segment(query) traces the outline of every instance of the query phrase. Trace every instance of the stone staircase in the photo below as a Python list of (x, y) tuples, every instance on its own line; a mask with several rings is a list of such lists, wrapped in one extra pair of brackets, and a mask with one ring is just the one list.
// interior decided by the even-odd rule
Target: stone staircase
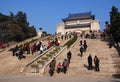
[[(19, 60), (16, 56), (12, 56), (12, 52), (7, 50), (10, 50), (8, 49), (15, 47), (16, 44), (11, 45), (10, 47), (6, 48), (6, 50), (1, 52), (0, 55), (0, 61), (1, 59), (0, 63), (1, 67), (0, 68), (0, 75), (9, 75), (7, 74), (15, 75), (20, 74), (21, 71), (26, 64), (27, 63), (35, 58), (39, 55), (40, 55), (40, 52), (37, 52), (33, 54), (35, 55), (30, 54), (28, 55), (25, 53), (26, 58), (21, 60)], [(40, 39), (37, 41), (42, 40), (43, 44), (49, 45), (48, 44), (48, 37), (51, 37), (49, 36), (47, 37), (42, 38), (44, 39)], [(31, 41), (33, 38), (32, 38), (28, 40), (23, 42), (18, 43), (18, 45), (23, 44), (23, 43)], [(65, 42), (68, 40), (61, 40), (60, 38), (61, 45), (60, 43), (61, 47), (64, 43)]]
[[(83, 52), (83, 57), (79, 56), (79, 50), (80, 46), (79, 44), (80, 38), (79, 38), (75, 45), (71, 49), (72, 55), (71, 62), (69, 66), (66, 74), (61, 73), (57, 74), (56, 70), (53, 76), (74, 77), (88, 77), (97, 78), (101, 77), (106, 78), (111, 78), (113, 74), (120, 74), (120, 66), (119, 61), (120, 63), (120, 58), (118, 54), (118, 53), (115, 48), (109, 48), (109, 46), (108, 46), (106, 41), (102, 41), (99, 39), (86, 39), (88, 47), (86, 52), (84, 54)], [(97, 72), (93, 69), (94, 70), (88, 70), (87, 68), (88, 64), (87, 62), (87, 58), (89, 54), (92, 54), (92, 59), (94, 59), (94, 56), (97, 55), (100, 60), (100, 70), (101, 71)], [(59, 57), (55, 60), (57, 60), (56, 65), (60, 62), (62, 63), (65, 58), (66, 58), (68, 50), (64, 52), (63, 51)], [(46, 71), (45, 75), (48, 76), (49, 76), (48, 72), (49, 68), (48, 66), (46, 69)], [(94, 61), (93, 63), (93, 68), (94, 66)]]

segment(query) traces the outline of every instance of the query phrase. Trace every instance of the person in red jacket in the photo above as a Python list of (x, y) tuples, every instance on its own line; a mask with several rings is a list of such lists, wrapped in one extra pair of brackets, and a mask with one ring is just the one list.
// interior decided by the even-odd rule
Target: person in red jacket
[(32, 55), (34, 52), (34, 45), (32, 45), (31, 47)]
[(57, 73), (63, 72), (62, 71), (62, 64), (60, 63), (58, 63), (57, 68)]

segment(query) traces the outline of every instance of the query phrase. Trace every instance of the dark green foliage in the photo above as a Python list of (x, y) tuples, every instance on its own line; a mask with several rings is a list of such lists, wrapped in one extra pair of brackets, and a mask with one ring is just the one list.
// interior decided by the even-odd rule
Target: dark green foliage
[(68, 48), (77, 40), (77, 36), (75, 36), (66, 43), (65, 44), (67, 47)]
[(120, 12), (118, 11), (118, 7), (117, 9), (114, 5), (111, 9), (110, 14), (110, 21), (111, 25), (110, 32), (113, 36), (113, 38), (114, 38), (116, 42), (120, 42)]
[(15, 41), (19, 42), (25, 39), (24, 38), (24, 37), (18, 34), (16, 34), (14, 38)]
[(14, 49), (15, 48), (10, 48), (9, 51), (13, 51)]
[(33, 64), (32, 63), (31, 68), (38, 68), (38, 65), (37, 64)]
[(1, 13), (0, 14), (0, 22), (8, 21), (10, 18), (9, 16), (6, 16)]
[(21, 24), (27, 24), (27, 20), (26, 13), (25, 13), (21, 11), (19, 11), (15, 17), (16, 21)]
[(27, 16), (25, 12), (19, 11), (16, 15), (13, 13), (11, 11), (9, 16), (3, 15), (4, 14), (0, 13), (0, 42), (3, 42), (8, 41), (6, 42), (13, 41), (19, 41), (17, 42), (21, 41), (25, 40), (25, 39), (33, 37), (37, 35), (36, 30), (34, 26), (29, 26), (29, 22), (27, 20)]

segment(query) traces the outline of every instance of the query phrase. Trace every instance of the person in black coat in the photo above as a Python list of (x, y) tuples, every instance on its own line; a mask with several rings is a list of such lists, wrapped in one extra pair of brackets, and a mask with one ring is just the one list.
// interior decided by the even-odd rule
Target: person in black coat
[(70, 62), (72, 54), (70, 50), (67, 54), (67, 58), (70, 64)]
[(22, 58), (26, 58), (24, 55), (24, 50), (22, 48), (19, 53), (18, 58), (19, 59), (21, 60)]
[(84, 46), (84, 52), (86, 52), (87, 46), (87, 44), (85, 42), (83, 46)]
[(96, 71), (100, 71), (99, 66), (100, 61), (98, 57), (96, 55), (94, 58), (95, 69)]
[(84, 49), (81, 45), (80, 49), (81, 57), (82, 57)]
[(49, 72), (50, 76), (53, 76), (55, 68), (56, 62), (56, 60), (54, 58), (50, 63), (49, 68), (50, 66)]
[(89, 54), (88, 59), (88, 70), (92, 70), (92, 58), (91, 54)]

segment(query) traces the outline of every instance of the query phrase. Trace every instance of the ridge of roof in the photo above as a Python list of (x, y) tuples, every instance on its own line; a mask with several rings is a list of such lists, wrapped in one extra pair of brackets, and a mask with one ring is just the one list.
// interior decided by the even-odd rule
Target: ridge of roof
[(71, 17), (78, 16), (76, 17), (83, 16), (91, 16), (93, 14), (90, 12), (84, 12), (82, 13), (70, 14), (69, 14), (68, 18)]
[(68, 17), (63, 19), (63, 21), (68, 20), (73, 20), (80, 19), (93, 18), (95, 16), (91, 14), (93, 13), (91, 12), (85, 12), (83, 13), (79, 13), (73, 14), (69, 14)]

